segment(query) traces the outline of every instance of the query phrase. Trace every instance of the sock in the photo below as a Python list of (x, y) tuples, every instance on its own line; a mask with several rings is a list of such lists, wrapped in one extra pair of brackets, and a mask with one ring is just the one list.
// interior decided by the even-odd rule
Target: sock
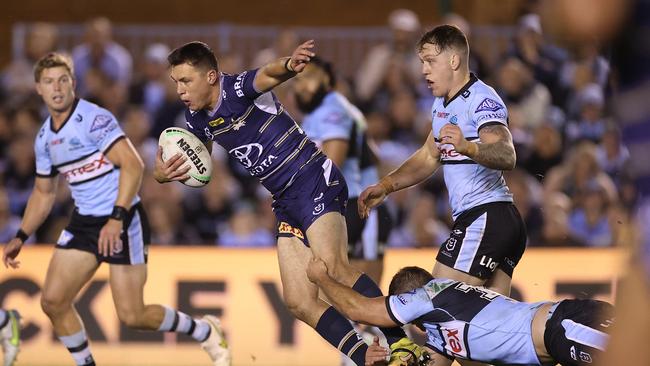
[[(352, 288), (352, 289), (361, 294), (367, 297), (371, 297), (371, 298), (383, 296), (382, 292), (375, 282), (368, 276), (366, 274), (362, 274), (358, 279)], [(391, 328), (379, 328), (386, 338), (389, 345), (393, 344), (403, 338), (407, 337), (404, 331), (401, 327), (396, 326)]]
[(0, 329), (4, 328), (8, 323), (9, 321), (9, 317), (7, 311), (0, 309)]
[(365, 363), (365, 356), (367, 347), (362, 338), (354, 329), (347, 319), (340, 314), (334, 307), (329, 307), (323, 314), (317, 323), (316, 330), (321, 336), (341, 352), (346, 355), (354, 361), (356, 365), (363, 366)]
[(96, 366), (89, 347), (87, 337), (83, 328), (81, 331), (75, 334), (67, 336), (60, 336), (59, 339), (65, 346), (71, 354), (75, 361), (77, 366)]
[(165, 315), (163, 321), (158, 329), (159, 331), (183, 333), (188, 335), (200, 342), (204, 341), (209, 337), (211, 330), (210, 326), (206, 321), (192, 318), (188, 315), (165, 306), (163, 306), (165, 310)]

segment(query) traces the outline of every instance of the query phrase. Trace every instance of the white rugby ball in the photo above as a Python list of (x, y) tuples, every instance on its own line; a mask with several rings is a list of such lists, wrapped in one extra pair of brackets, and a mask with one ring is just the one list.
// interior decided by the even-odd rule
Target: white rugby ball
[(181, 128), (172, 127), (164, 130), (159, 137), (159, 144), (162, 148), (162, 160), (165, 161), (177, 153), (181, 154), (187, 158), (187, 162), (183, 167), (189, 164), (190, 168), (188, 172), (189, 178), (181, 182), (187, 186), (196, 187), (202, 187), (210, 182), (212, 171), (212, 161), (210, 153), (204, 144), (193, 134), (189, 131)]

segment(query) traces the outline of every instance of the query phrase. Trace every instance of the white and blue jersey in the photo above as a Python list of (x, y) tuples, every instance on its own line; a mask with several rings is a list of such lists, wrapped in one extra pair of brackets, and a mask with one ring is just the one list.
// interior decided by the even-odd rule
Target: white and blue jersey
[(320, 147), (328, 140), (344, 140), (349, 143), (348, 154), (340, 169), (346, 181), (350, 198), (358, 197), (366, 186), (376, 183), (378, 176), (375, 164), (367, 145), (366, 134), (366, 121), (361, 111), (353, 105), (340, 93), (333, 91), (326, 95), (319, 106), (310, 113), (304, 116), (302, 127), (308, 137)]
[[(116, 119), (109, 111), (82, 99), (76, 99), (73, 105), (69, 116), (59, 129), (55, 130), (50, 116), (46, 119), (35, 140), (36, 174), (41, 177), (53, 177), (60, 174), (67, 180), (78, 214), (92, 216), (105, 216), (110, 214), (117, 198), (119, 185), (119, 169), (105, 155), (114, 144), (125, 136)], [(132, 204), (137, 203), (140, 199), (136, 196)]]
[(527, 303), (517, 301), (482, 287), (472, 286), (461, 282), (445, 279), (434, 279), (423, 287), (406, 293), (387, 297), (386, 303), (389, 314), (394, 321), (401, 325), (415, 321), (421, 322), (426, 330), (428, 347), (448, 357), (456, 357), (492, 363), (509, 364), (540, 365), (532, 338), (532, 321), (536, 312), (545, 302)]
[(261, 93), (254, 88), (254, 81), (257, 70), (250, 70), (236, 75), (220, 74), (221, 93), (215, 110), (186, 111), (186, 116), (188, 129), (203, 141), (215, 141), (220, 145), (253, 176), (259, 178), (260, 182), (276, 197), (286, 190), (294, 181), (303, 167), (323, 156), (322, 153), (284, 109), (272, 92)]
[(456, 95), (446, 102), (443, 97), (436, 98), (432, 108), (432, 132), (437, 147), (440, 153), (440, 161), (443, 165), (444, 177), (449, 195), (449, 199), (454, 219), (468, 209), (490, 202), (513, 202), (512, 196), (507, 187), (501, 171), (488, 168), (478, 164), (468, 157), (456, 152), (453, 145), (441, 143), (440, 136), (440, 131), (445, 124), (450, 123), (459, 126), (463, 134), (468, 141), (480, 143), (479, 134), (481, 128), (495, 124), (507, 126), (508, 113), (505, 104), (493, 89), (471, 74), (470, 80)]

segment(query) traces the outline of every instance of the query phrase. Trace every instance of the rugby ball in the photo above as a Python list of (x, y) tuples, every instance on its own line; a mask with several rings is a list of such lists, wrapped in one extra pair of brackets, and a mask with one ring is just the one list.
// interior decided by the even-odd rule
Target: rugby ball
[(162, 148), (162, 160), (164, 161), (178, 153), (186, 157), (187, 161), (185, 165), (189, 164), (190, 168), (188, 172), (189, 178), (181, 182), (187, 186), (196, 187), (202, 187), (210, 182), (212, 171), (212, 161), (210, 153), (204, 144), (193, 134), (189, 131), (181, 128), (173, 127), (164, 130), (159, 137), (159, 144)]

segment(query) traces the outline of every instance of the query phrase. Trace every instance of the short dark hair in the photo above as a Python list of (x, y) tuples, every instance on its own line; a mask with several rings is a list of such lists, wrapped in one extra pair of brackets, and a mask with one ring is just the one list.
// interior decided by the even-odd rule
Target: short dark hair
[(432, 44), (438, 46), (441, 52), (450, 49), (456, 49), (462, 51), (467, 54), (469, 53), (469, 46), (468, 41), (464, 33), (456, 26), (446, 24), (438, 26), (431, 30), (425, 33), (417, 43), (417, 50), (421, 51), (426, 44)]
[(407, 292), (425, 285), (433, 279), (433, 275), (424, 269), (416, 266), (409, 266), (401, 269), (395, 274), (390, 283), (389, 288), (389, 295), (394, 295)]
[(310, 59), (309, 63), (319, 68), (325, 72), (328, 76), (330, 80), (329, 87), (334, 88), (336, 84), (336, 75), (333, 66), (330, 62), (323, 59), (318, 56), (315, 56)]
[(218, 63), (215, 55), (211, 48), (206, 43), (198, 41), (194, 41), (185, 44), (175, 49), (168, 55), (167, 60), (172, 67), (186, 63), (194, 67), (200, 67), (202, 68), (218, 70)]

